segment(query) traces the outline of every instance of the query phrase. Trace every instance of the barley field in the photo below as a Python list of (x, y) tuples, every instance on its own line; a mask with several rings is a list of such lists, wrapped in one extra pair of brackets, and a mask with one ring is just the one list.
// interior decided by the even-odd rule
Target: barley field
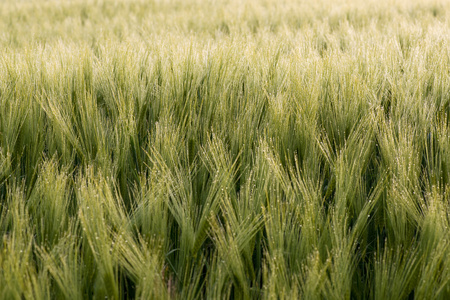
[(6, 0), (0, 2), (0, 299), (426, 299), (450, 299), (450, 1), (441, 0), (319, 0), (311, 1), (275, 0)]

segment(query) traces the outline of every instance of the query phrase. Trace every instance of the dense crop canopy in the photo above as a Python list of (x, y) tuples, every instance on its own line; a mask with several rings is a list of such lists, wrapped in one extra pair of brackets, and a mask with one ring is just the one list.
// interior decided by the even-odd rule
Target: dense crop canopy
[(209, 1), (193, 0), (72, 0), (8, 0), (0, 2), (0, 299), (201, 299), (450, 299), (450, 4), (443, 0), (338, 1), (250, 0)]

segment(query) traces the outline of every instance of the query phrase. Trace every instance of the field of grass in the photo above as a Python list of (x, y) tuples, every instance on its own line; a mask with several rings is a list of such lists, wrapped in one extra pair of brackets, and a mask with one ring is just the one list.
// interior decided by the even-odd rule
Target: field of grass
[(5, 0), (0, 2), (0, 299), (450, 299), (450, 2), (443, 0), (324, 0), (308, 1), (282, 0), (33, 0)]

